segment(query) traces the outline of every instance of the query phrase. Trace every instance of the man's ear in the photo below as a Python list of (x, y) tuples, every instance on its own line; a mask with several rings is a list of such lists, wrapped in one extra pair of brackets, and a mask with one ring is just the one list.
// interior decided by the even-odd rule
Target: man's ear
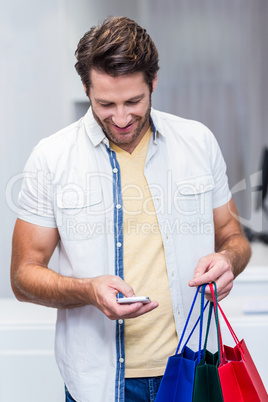
[(154, 78), (152, 82), (152, 92), (156, 89), (157, 83), (157, 73), (156, 73)]
[(87, 93), (87, 89), (84, 83), (83, 86), (84, 90), (86, 94), (87, 96), (88, 94)]

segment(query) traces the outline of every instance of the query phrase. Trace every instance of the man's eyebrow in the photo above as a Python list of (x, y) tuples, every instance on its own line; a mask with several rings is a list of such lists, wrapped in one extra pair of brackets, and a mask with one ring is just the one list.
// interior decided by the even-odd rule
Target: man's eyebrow
[(127, 100), (127, 101), (131, 101), (142, 100), (140, 99), (144, 98), (145, 94), (144, 93), (139, 95), (138, 95)]
[[(146, 94), (141, 94), (139, 95), (138, 95), (126, 100), (125, 102), (133, 101), (137, 101), (143, 99), (145, 95)], [(107, 100), (96, 98), (95, 97), (95, 101), (100, 102), (98, 103), (110, 104), (114, 103), (114, 102)]]

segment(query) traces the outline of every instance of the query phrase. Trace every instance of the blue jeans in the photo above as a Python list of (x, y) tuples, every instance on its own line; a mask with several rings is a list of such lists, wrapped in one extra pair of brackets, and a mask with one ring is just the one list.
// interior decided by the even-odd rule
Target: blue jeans
[(65, 402), (75, 402), (75, 401), (72, 397), (68, 391), (68, 390), (65, 385), (65, 395), (66, 397)]
[(125, 378), (125, 402), (154, 402), (159, 388), (162, 377), (150, 377), (146, 378)]
[[(162, 377), (150, 377), (146, 378), (125, 378), (125, 402), (154, 402), (159, 388)], [(65, 389), (66, 397), (65, 402), (76, 402), (71, 396), (66, 387)]]

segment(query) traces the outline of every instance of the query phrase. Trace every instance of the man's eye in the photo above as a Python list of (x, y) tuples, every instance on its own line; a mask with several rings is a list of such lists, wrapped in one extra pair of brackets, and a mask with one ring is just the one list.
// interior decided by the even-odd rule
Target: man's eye
[(141, 101), (139, 100), (135, 101), (128, 101), (127, 103), (131, 105), (137, 104)]
[(107, 108), (112, 106), (112, 104), (100, 104), (101, 106)]

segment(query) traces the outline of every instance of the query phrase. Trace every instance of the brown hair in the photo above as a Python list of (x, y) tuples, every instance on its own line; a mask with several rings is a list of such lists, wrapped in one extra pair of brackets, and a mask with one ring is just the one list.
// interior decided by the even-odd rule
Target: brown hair
[(91, 69), (95, 69), (115, 77), (120, 75), (138, 72), (143, 72), (145, 81), (152, 92), (152, 82), (159, 68), (158, 63), (158, 52), (154, 43), (146, 31), (146, 29), (141, 28), (136, 22), (126, 17), (111, 17), (104, 20), (99, 26), (93, 27), (82, 37), (78, 44), (75, 54), (77, 61), (75, 65), (76, 70), (80, 76), (82, 81), (86, 88), (87, 95), (89, 95), (89, 89), (91, 85), (90, 78), (90, 73)]

